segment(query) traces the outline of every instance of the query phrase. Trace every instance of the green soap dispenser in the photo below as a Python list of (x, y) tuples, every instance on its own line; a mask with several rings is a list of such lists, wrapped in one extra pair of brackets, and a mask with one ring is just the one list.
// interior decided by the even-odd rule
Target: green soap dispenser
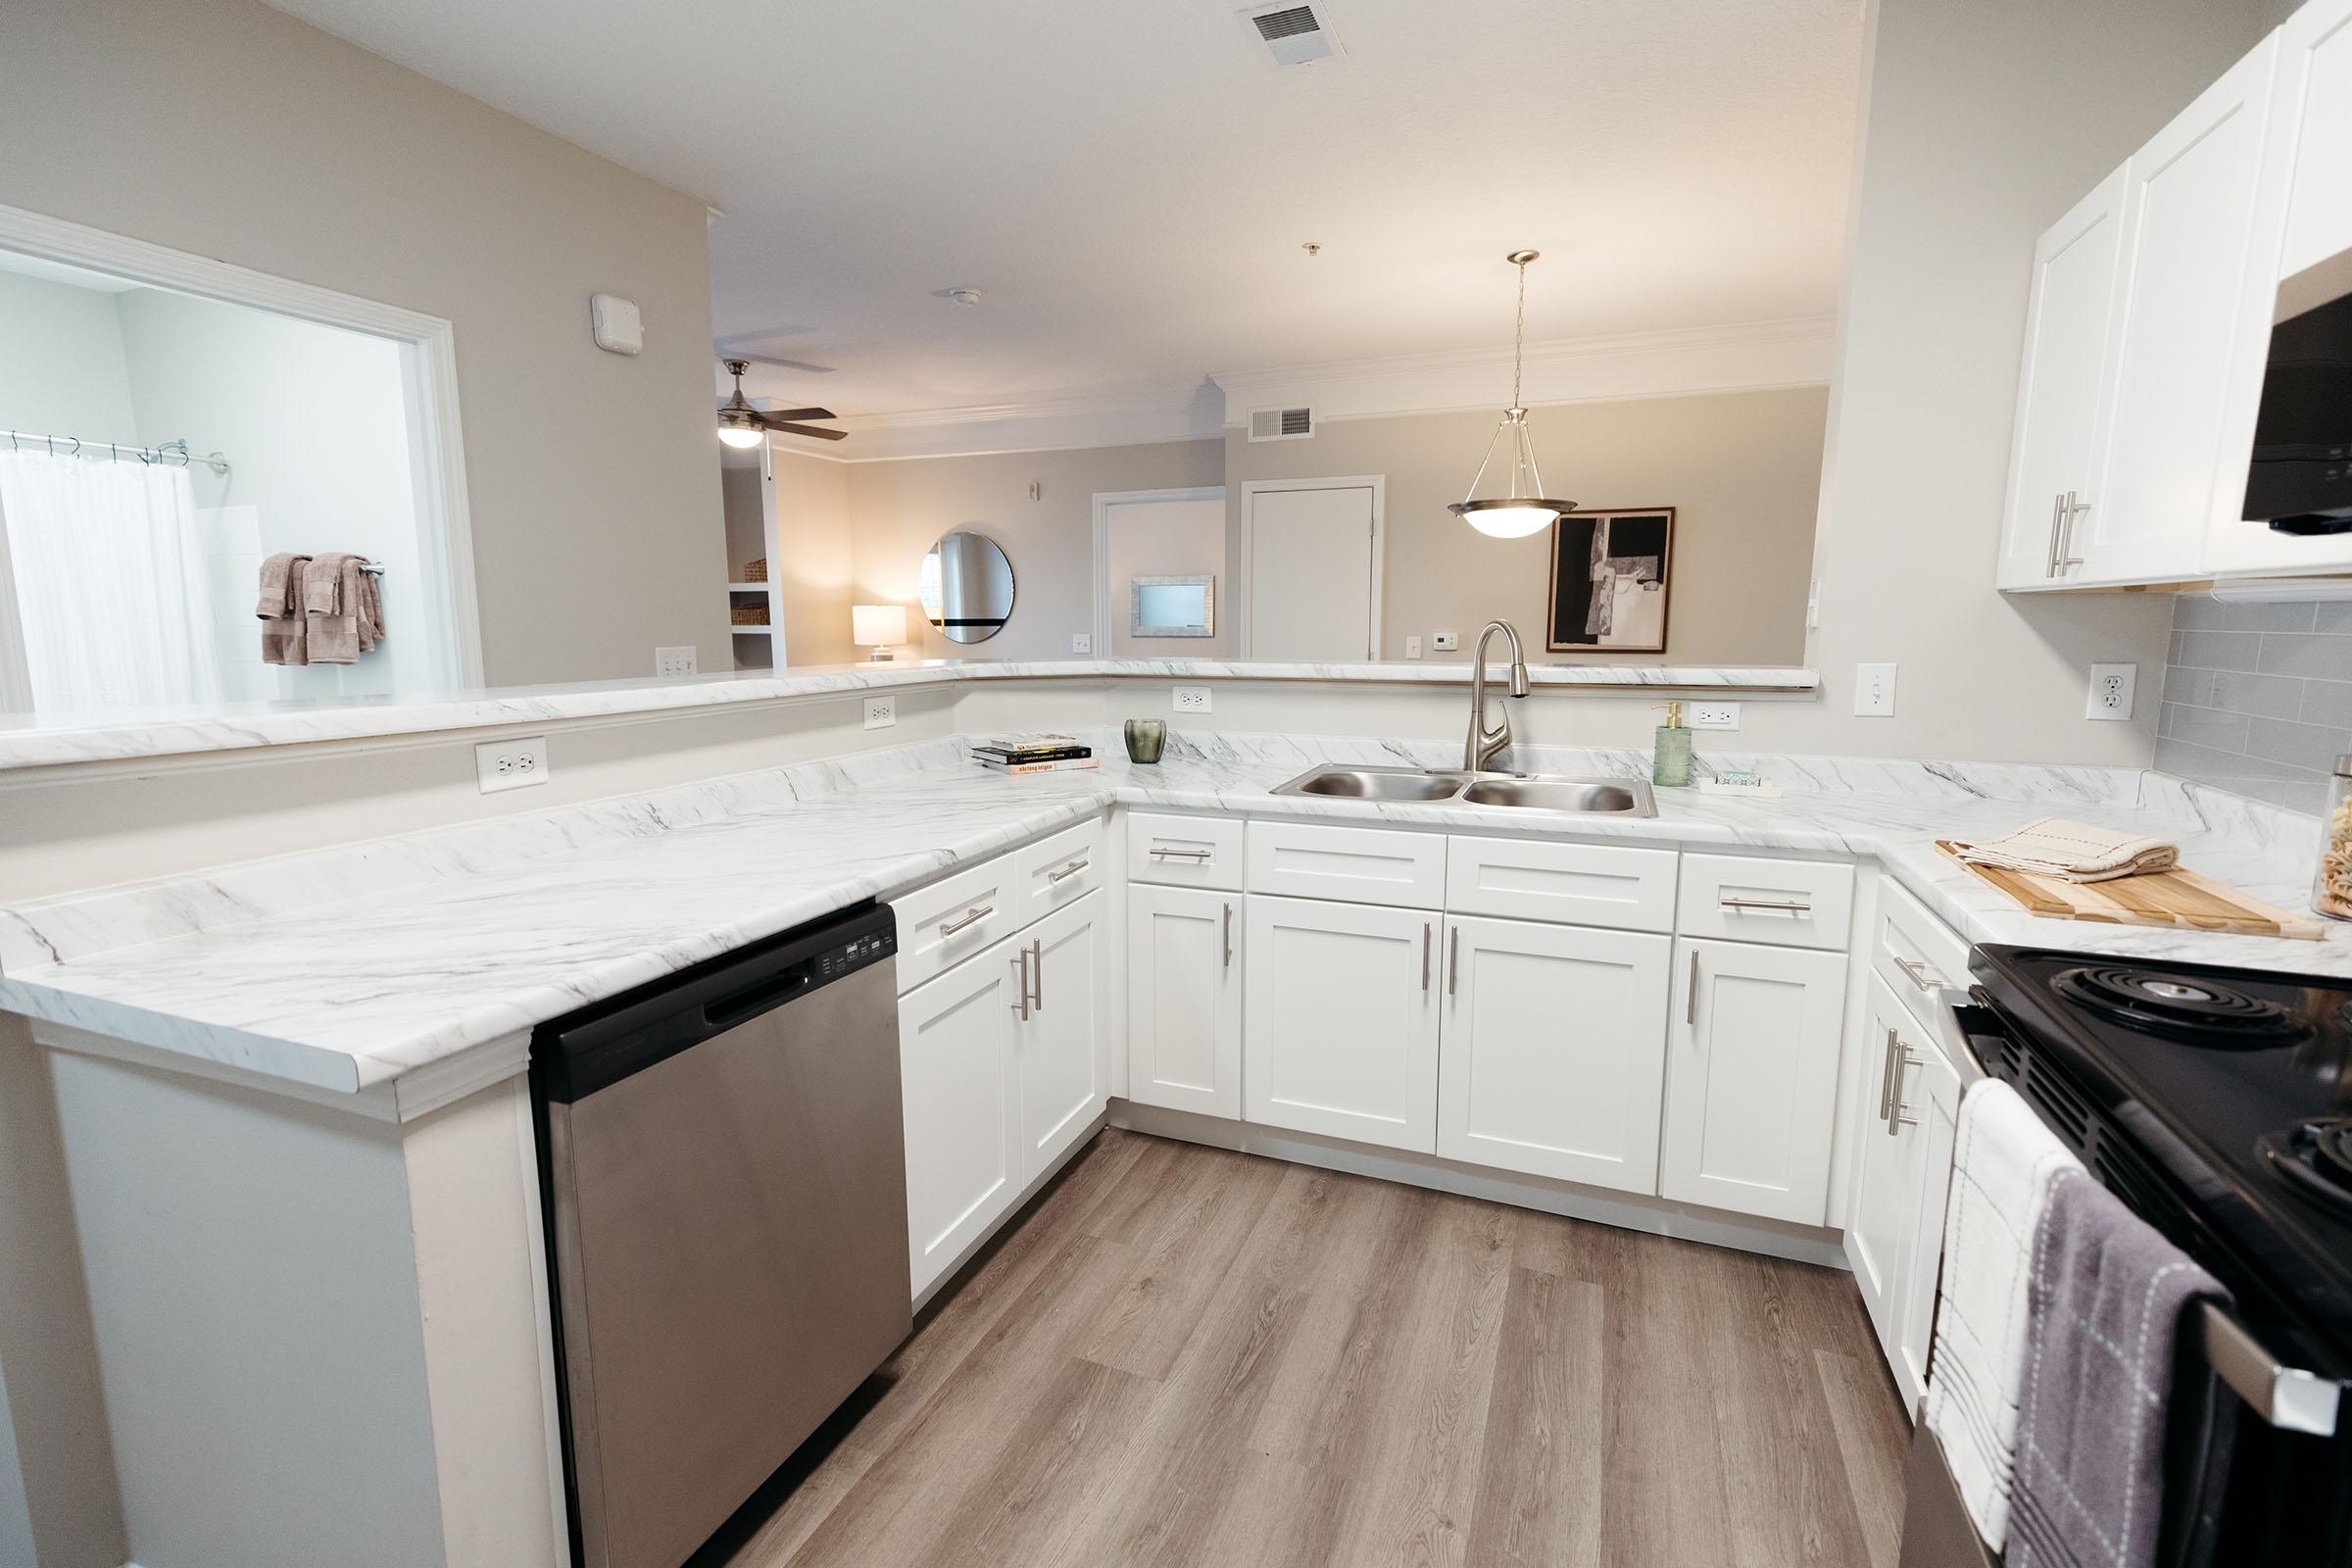
[(1667, 717), (1655, 730), (1652, 782), (1661, 787), (1687, 787), (1691, 783), (1692, 732), (1684, 724), (1682, 701), (1673, 701), (1661, 706)]

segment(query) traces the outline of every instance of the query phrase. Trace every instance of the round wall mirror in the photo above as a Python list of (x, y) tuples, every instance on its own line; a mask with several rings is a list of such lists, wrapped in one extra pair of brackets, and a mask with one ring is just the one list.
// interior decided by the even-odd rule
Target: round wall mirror
[(1000, 545), (986, 534), (961, 529), (943, 535), (924, 558), (918, 595), (929, 622), (951, 641), (963, 644), (984, 642), (1003, 629), (1014, 603), (1015, 583), (1008, 558)]

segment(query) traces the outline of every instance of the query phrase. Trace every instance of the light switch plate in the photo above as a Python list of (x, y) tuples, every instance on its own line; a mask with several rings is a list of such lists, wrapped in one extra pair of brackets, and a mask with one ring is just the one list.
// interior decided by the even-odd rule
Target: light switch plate
[(1887, 663), (1857, 663), (1852, 713), (1858, 716), (1892, 716), (1894, 712), (1897, 664)]
[(2092, 663), (2084, 712), (2087, 719), (2109, 721), (2127, 721), (2132, 717), (2136, 665), (2132, 663)]
[(1203, 713), (1211, 711), (1211, 700), (1210, 689), (1205, 687), (1180, 687), (1173, 688), (1172, 708), (1174, 711)]
[(486, 794), (544, 784), (551, 774), (546, 739), (543, 735), (510, 740), (480, 743), (474, 746), (480, 793)]
[(1092, 654), (1092, 633), (1074, 633), (1071, 637), (1071, 651), (1073, 655), (1086, 656)]
[(1419, 660), (1423, 658), (1423, 639), (1419, 634), (1405, 636), (1403, 643), (1403, 657), (1408, 660)]
[(862, 703), (863, 729), (871, 730), (895, 726), (895, 696), (867, 696)]
[(1689, 711), (1689, 726), (1694, 729), (1737, 731), (1740, 726), (1740, 705), (1737, 703), (1701, 703), (1690, 705)]
[(1458, 651), (1459, 645), (1458, 633), (1451, 631), (1439, 631), (1432, 634), (1431, 645), (1434, 651), (1441, 653)]
[(671, 677), (698, 674), (698, 651), (692, 646), (679, 647), (656, 647), (656, 672), (658, 677)]

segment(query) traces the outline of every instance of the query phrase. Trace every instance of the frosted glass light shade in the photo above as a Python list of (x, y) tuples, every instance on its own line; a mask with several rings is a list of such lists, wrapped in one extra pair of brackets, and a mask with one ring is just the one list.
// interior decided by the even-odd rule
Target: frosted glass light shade
[(1497, 538), (1520, 538), (1534, 534), (1548, 526), (1569, 508), (1563, 504), (1539, 501), (1520, 503), (1505, 501), (1491, 501), (1459, 505), (1449, 508), (1481, 533)]
[(895, 646), (907, 641), (907, 620), (906, 607), (899, 605), (855, 605), (853, 609), (853, 641), (857, 646), (871, 647)]
[(765, 432), (756, 424), (744, 423), (729, 423), (722, 415), (718, 429), (718, 437), (723, 444), (736, 449), (750, 449), (759, 446), (764, 438)]

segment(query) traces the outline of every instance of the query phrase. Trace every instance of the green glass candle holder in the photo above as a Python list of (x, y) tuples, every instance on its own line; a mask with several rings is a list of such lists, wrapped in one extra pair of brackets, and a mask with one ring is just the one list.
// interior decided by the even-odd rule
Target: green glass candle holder
[(1131, 761), (1141, 764), (1155, 764), (1161, 760), (1167, 733), (1167, 725), (1165, 719), (1130, 719), (1125, 722), (1123, 731), (1125, 747)]

